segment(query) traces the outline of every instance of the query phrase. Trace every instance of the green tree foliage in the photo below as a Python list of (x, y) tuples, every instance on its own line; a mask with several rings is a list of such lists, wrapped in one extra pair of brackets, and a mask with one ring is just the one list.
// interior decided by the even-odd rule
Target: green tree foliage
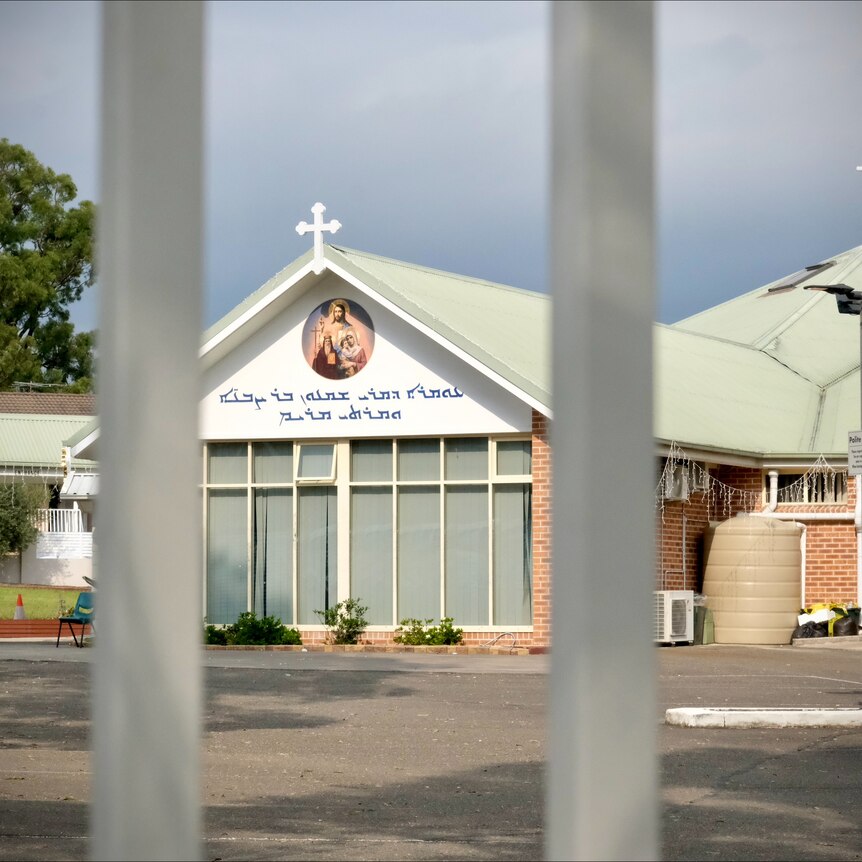
[(35, 522), (36, 510), (47, 506), (47, 493), (45, 488), (40, 486), (17, 484), (1, 484), (0, 489), (0, 554), (14, 553), (23, 551), (35, 540), (37, 533)]
[(63, 386), (67, 391), (88, 392), (92, 387), (94, 332), (76, 333), (69, 319), (69, 306), (81, 298), (83, 291), (93, 283), (92, 255), (95, 207), (89, 200), (70, 207), (78, 192), (70, 176), (56, 173), (41, 164), (31, 152), (5, 138), (0, 139), (0, 390), (9, 390), (17, 380)]

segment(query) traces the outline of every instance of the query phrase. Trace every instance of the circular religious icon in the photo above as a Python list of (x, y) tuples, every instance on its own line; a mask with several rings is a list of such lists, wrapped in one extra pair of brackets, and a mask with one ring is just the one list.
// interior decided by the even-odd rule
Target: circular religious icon
[(327, 300), (315, 308), (308, 318), (303, 331), (303, 351), (309, 364), (316, 373), (328, 379), (344, 379), (352, 377), (361, 372), (371, 357), (374, 345), (374, 329), (370, 317), (362, 307), (345, 299), (335, 298)]

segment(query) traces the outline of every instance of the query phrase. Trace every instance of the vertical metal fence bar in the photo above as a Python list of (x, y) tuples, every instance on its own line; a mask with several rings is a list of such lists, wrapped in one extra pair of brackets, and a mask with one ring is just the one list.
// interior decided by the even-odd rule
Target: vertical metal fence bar
[(552, 4), (552, 156), (553, 423), (553, 591), (546, 855), (553, 860), (650, 859), (658, 858), (658, 798), (656, 748), (655, 650), (650, 622), (654, 559), (652, 507), (652, 323), (654, 316), (653, 159), (653, 4), (649, 2), (556, 2)]
[(99, 500), (98, 563), (98, 627), (93, 666), (93, 731), (94, 775), (92, 825), (94, 859), (194, 860), (202, 857), (200, 810), (201, 601), (197, 351), (201, 329), (202, 83), (203, 6), (199, 1), (103, 3), (102, 183), (97, 242), (101, 298), (98, 373), (102, 478)]

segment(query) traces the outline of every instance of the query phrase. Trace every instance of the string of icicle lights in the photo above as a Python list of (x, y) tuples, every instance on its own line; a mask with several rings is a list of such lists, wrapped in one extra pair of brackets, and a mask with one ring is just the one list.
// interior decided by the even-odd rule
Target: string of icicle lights
[[(740, 511), (753, 512), (762, 510), (764, 501), (762, 492), (736, 488), (722, 482), (705, 470), (701, 462), (692, 459), (675, 443), (671, 443), (654, 495), (656, 508), (660, 509), (663, 523), (665, 505), (669, 496), (668, 491), (681, 481), (686, 483), (685, 498), (693, 492), (701, 495), (700, 500), (706, 502), (711, 517), (717, 520), (726, 519)], [(805, 470), (799, 478), (778, 490), (778, 502), (790, 504), (830, 503), (840, 502), (846, 497), (847, 471), (833, 468), (821, 454), (813, 464)]]

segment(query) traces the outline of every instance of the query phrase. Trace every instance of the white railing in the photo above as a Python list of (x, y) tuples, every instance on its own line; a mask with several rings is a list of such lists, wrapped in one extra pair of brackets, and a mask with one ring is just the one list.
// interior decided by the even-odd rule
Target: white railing
[(38, 509), (36, 519), (36, 527), (40, 533), (79, 533), (84, 532), (83, 517), (80, 509)]

